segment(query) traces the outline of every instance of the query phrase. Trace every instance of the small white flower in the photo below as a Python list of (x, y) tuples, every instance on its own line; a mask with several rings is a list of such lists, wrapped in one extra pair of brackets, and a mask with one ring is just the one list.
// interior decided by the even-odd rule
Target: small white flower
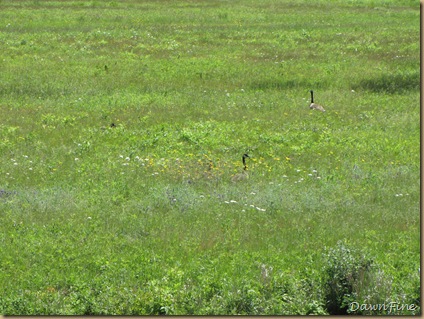
[(77, 161), (80, 159), (78, 158), (73, 159), (76, 161)]
[(89, 220), (91, 220), (93, 218), (89, 216), (89, 217), (86, 218)]
[(234, 200), (230, 200), (230, 203), (236, 203), (238, 202)]
[(301, 170), (300, 169), (296, 169), (296, 172), (301, 172)]
[(224, 201), (224, 203), (229, 204), (229, 202), (228, 201)]
[(130, 157), (126, 157), (125, 160), (130, 161)]

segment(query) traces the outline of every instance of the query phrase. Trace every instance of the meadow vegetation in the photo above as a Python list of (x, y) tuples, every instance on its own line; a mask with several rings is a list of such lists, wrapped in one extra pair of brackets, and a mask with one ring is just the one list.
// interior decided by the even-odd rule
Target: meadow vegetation
[[(243, 0), (161, 1), (83, 1), (1, 0), (0, 5), (0, 211), (0, 315), (69, 315), (194, 314), (198, 315), (257, 314), (350, 314), (349, 303), (414, 305), (413, 309), (391, 309), (393, 314), (420, 314), (420, 123), (419, 4), (415, 1), (352, 0), (334, 1)], [(233, 184), (230, 177), (242, 171), (241, 155), (246, 152), (249, 178)], [(325, 105), (326, 113), (309, 110), (309, 92), (313, 88), (316, 102)], [(385, 314), (389, 311), (361, 309), (354, 314)]]

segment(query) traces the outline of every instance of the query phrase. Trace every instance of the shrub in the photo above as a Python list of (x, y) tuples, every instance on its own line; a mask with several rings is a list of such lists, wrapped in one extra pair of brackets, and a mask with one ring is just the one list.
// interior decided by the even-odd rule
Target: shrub
[(325, 276), (326, 274), (325, 292), (326, 309), (330, 315), (343, 315), (348, 314), (349, 303), (357, 300), (358, 293), (357, 288), (366, 286), (369, 277), (369, 273), (372, 263), (372, 261), (353, 249), (345, 246), (342, 242), (338, 242), (335, 248), (330, 249), (326, 256)]

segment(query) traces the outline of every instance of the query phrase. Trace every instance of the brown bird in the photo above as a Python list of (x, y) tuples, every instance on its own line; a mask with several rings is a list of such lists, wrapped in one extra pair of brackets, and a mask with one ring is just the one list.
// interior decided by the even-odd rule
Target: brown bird
[(323, 106), (315, 103), (314, 102), (313, 94), (313, 90), (310, 91), (311, 95), (311, 100), (310, 109), (318, 110), (324, 112), (325, 112), (325, 110)]
[(248, 154), (243, 154), (242, 158), (242, 162), (244, 167), (242, 172), (234, 175), (231, 179), (232, 182), (236, 182), (247, 179), (249, 177), (247, 171), (246, 158), (250, 158)]

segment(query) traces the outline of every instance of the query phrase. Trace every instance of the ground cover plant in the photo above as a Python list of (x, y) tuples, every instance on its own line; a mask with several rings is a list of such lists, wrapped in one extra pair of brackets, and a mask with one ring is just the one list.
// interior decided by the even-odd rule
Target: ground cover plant
[[(95, 315), (194, 314), (198, 315), (257, 314), (420, 314), (419, 50), (419, 4), (414, 1), (351, 0), (347, 1), (208, 0), (202, 1), (13, 1), (1, 0), (0, 5), (0, 221), (0, 313), (10, 315)], [(309, 110), (310, 89), (315, 91), (315, 100), (326, 107), (326, 113)], [(248, 152), (246, 178), (232, 183), (232, 176), (244, 172), (240, 157)]]

